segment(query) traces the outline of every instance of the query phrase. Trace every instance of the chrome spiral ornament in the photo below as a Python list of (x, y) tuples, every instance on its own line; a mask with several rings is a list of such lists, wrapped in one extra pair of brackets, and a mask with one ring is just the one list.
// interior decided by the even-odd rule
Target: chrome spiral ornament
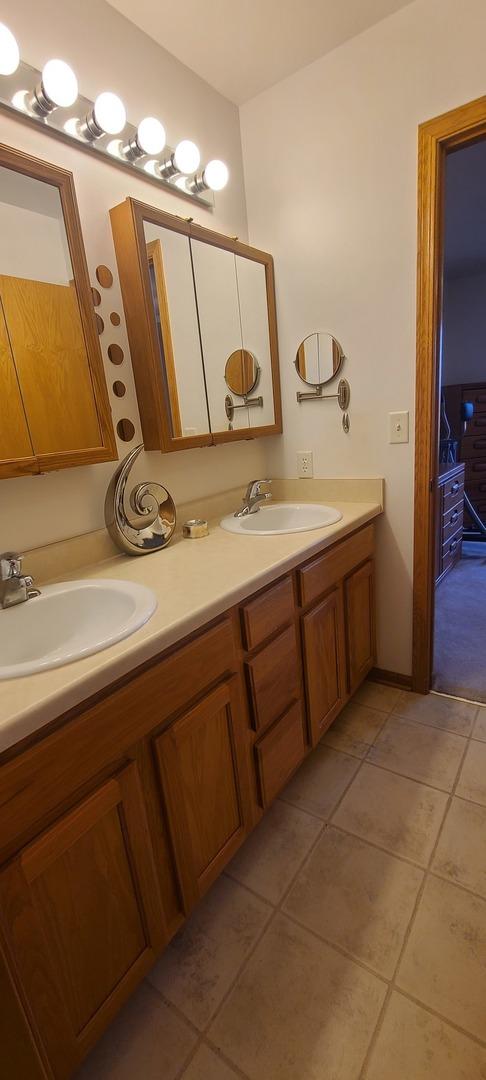
[(163, 485), (153, 482), (140, 483), (130, 492), (129, 503), (134, 517), (128, 515), (125, 505), (125, 491), (129, 475), (136, 460), (144, 447), (141, 443), (125, 457), (111, 479), (105, 498), (105, 523), (111, 537), (118, 548), (128, 555), (144, 555), (160, 549), (168, 545), (174, 532), (176, 523), (176, 514), (175, 505), (170, 494)]

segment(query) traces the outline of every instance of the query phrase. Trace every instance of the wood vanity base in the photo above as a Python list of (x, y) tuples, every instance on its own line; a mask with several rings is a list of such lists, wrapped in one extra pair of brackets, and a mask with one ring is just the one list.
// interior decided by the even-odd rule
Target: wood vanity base
[(21, 1080), (63, 1080), (70, 1077), (199, 899), (203, 896), (298, 766), (334, 720), (374, 663), (374, 525), (367, 525), (314, 556), (177, 645), (39, 733), (38, 738), (0, 758), (0, 1037), (6, 1074)]

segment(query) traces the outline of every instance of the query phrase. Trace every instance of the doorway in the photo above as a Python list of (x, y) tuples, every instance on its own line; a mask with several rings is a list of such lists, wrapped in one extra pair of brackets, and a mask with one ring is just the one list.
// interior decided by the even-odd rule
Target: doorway
[[(425, 693), (432, 689), (486, 702), (486, 593), (486, 460), (486, 242), (481, 242), (482, 228), (486, 239), (486, 97), (423, 124), (419, 130), (419, 178), (417, 340), (414, 581), (413, 689)], [(477, 319), (475, 348), (465, 340), (465, 328), (472, 337), (471, 317), (473, 310)], [(478, 336), (480, 319), (484, 321), (484, 349)]]

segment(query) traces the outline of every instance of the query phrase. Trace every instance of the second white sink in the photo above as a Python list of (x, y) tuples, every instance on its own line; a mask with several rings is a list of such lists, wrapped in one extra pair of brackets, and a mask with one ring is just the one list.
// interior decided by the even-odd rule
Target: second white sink
[(220, 523), (222, 528), (233, 533), (261, 535), (275, 535), (308, 531), (334, 524), (342, 518), (342, 512), (323, 504), (302, 503), (280, 503), (262, 507), (255, 513), (239, 517), (230, 515), (222, 519)]
[(0, 610), (0, 680), (27, 675), (59, 666), (99, 651), (127, 637), (147, 622), (157, 607), (156, 595), (147, 587), (131, 582), (109, 579), (86, 579), (43, 587), (39, 596), (12, 607)]

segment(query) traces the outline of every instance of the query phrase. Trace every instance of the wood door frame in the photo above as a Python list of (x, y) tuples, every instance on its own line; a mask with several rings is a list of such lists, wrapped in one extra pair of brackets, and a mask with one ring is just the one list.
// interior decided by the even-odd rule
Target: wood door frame
[(419, 127), (418, 168), (417, 327), (415, 473), (414, 561), (413, 582), (413, 640), (412, 689), (426, 694), (431, 688), (433, 653), (433, 632), (435, 579), (434, 562), (436, 515), (436, 482), (438, 459), (439, 419), (439, 334), (442, 297), (443, 209), (445, 156), (447, 152), (464, 144), (486, 136), (486, 95), (426, 122)]

